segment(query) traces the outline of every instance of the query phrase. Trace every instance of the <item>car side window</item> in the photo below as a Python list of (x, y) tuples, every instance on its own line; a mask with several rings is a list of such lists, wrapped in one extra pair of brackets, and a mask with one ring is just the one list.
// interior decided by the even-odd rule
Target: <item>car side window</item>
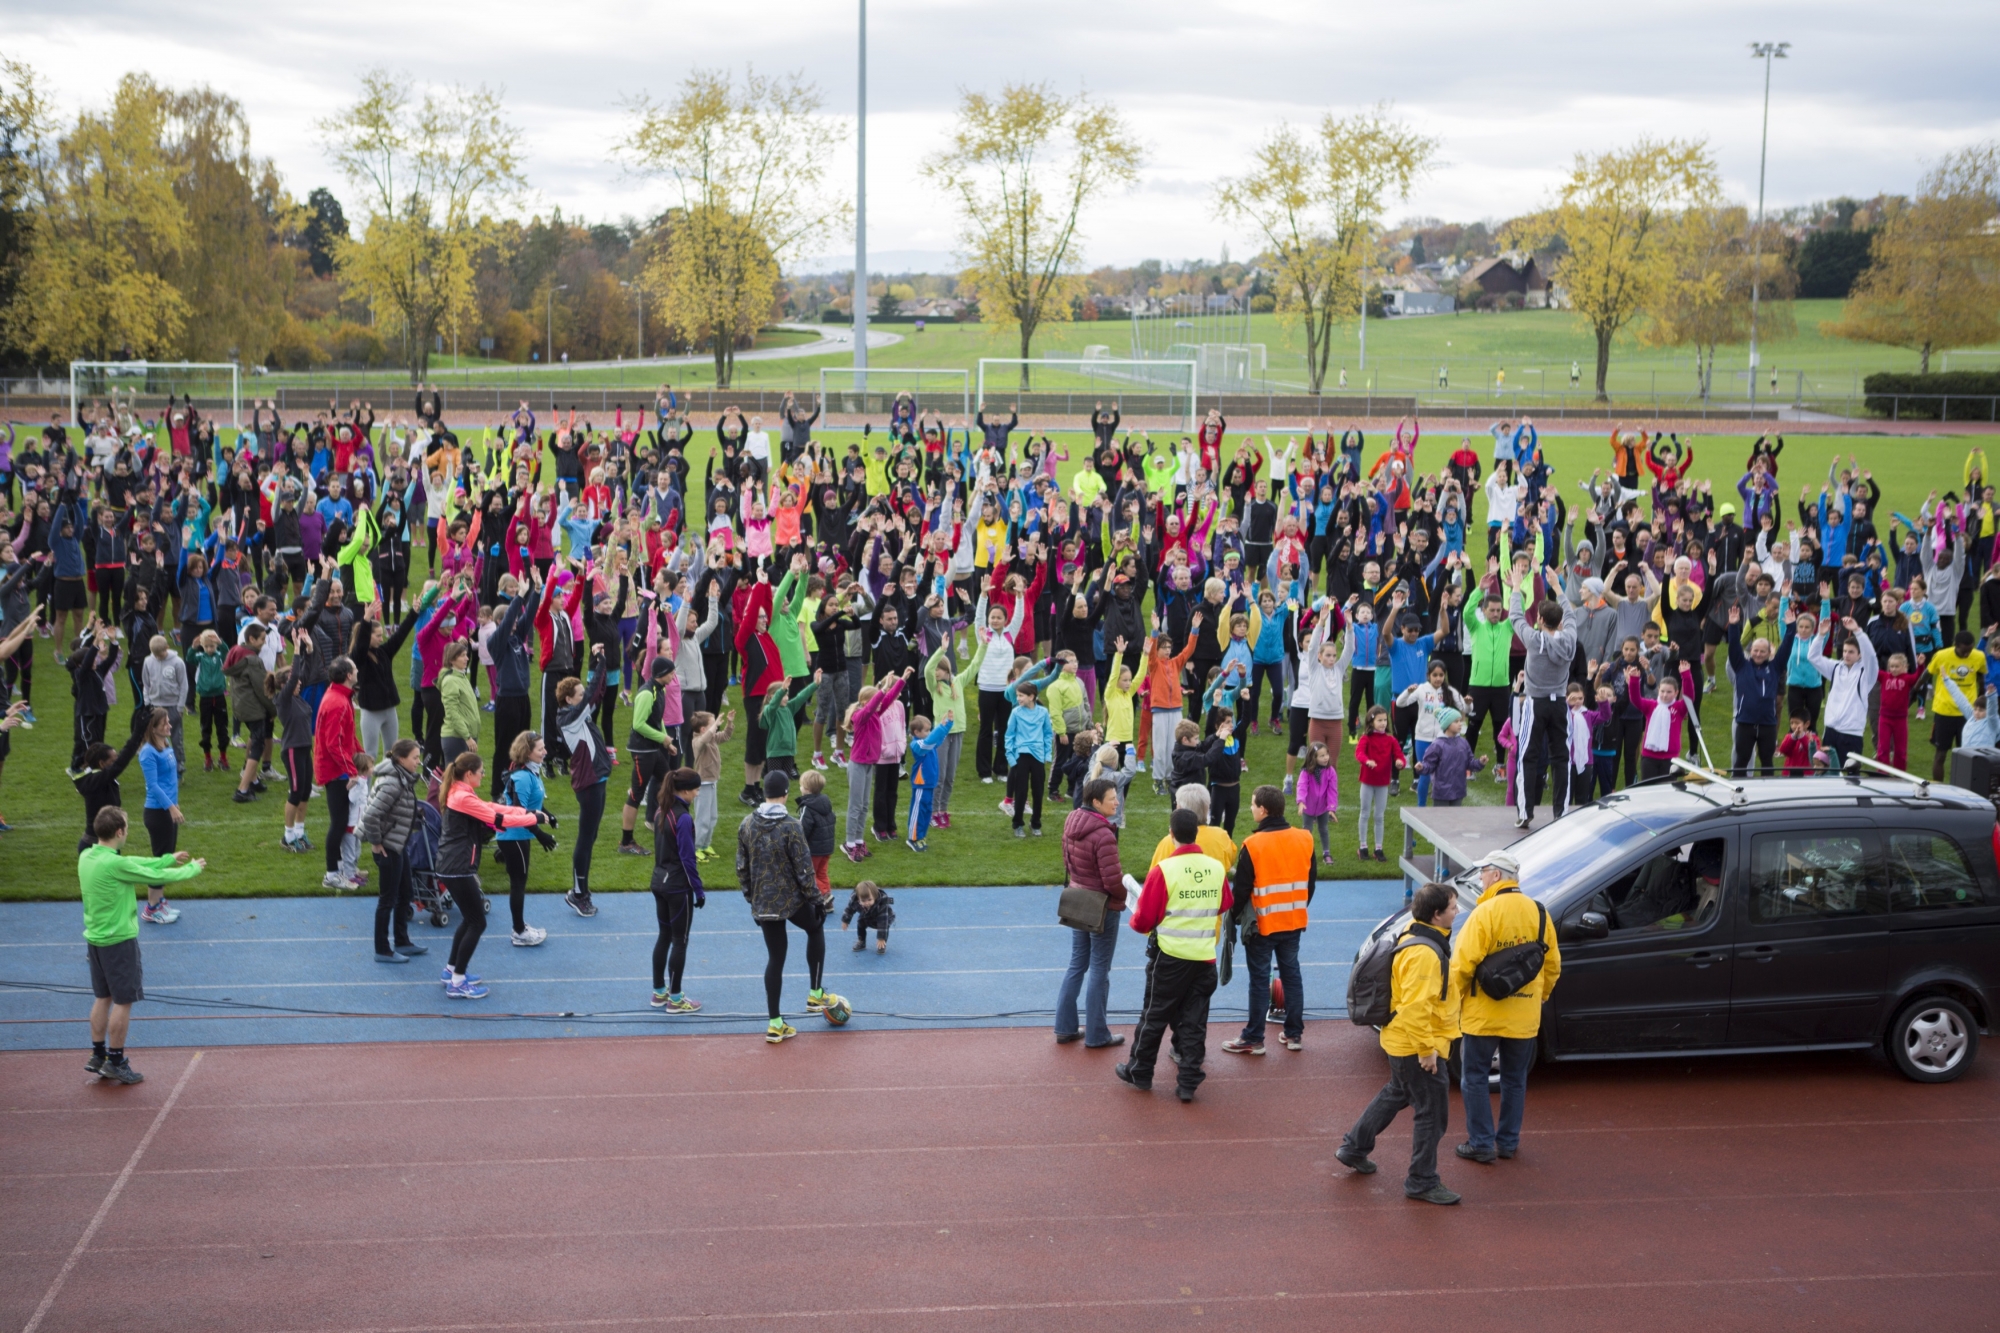
[(1861, 834), (1829, 831), (1757, 835), (1752, 842), (1749, 902), (1752, 921), (1767, 924), (1856, 916), (1886, 911), (1886, 903), (1870, 881), (1866, 836)]
[(1586, 911), (1603, 914), (1613, 934), (1684, 930), (1702, 927), (1718, 915), (1727, 840), (1718, 838), (1694, 841), (1665, 849), (1585, 899), (1571, 914), (1570, 925)]
[(1916, 911), (1985, 905), (1986, 897), (1961, 848), (1953, 839), (1933, 832), (1915, 831), (1888, 834), (1887, 848), (1888, 890), (1892, 911)]

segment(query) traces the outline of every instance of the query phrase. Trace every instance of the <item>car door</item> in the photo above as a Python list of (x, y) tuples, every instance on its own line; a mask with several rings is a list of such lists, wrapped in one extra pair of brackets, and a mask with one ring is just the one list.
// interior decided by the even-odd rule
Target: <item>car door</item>
[(1965, 980), (1988, 996), (2000, 993), (2000, 886), (1995, 883), (1989, 859), (1994, 827), (1990, 817), (1955, 815), (1940, 811), (1910, 816), (1915, 822), (1881, 829), (1894, 944), (1890, 1001), (1920, 980), (1943, 976)]
[(1877, 830), (1849, 820), (1794, 823), (1745, 831), (1747, 879), (1738, 917), (1728, 1043), (1733, 1047), (1865, 1044), (1876, 1035), (1872, 1030), (1888, 977), (1891, 936)]
[[(1561, 1056), (1632, 1054), (1718, 1047), (1725, 1043), (1732, 983), (1731, 942), (1735, 918), (1729, 903), (1734, 865), (1735, 831), (1706, 832), (1705, 838), (1675, 835), (1658, 842), (1591, 891), (1564, 903), (1559, 913), (1563, 969), (1544, 1020), (1551, 1033), (1552, 1053)], [(1607, 929), (1603, 939), (1580, 936), (1585, 913), (1603, 915)]]

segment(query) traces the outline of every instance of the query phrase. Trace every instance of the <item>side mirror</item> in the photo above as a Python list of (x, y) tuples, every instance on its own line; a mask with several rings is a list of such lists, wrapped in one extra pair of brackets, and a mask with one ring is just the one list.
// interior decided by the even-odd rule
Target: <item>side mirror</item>
[(1582, 914), (1568, 929), (1565, 933), (1572, 941), (1601, 940), (1607, 938), (1609, 929), (1606, 917), (1599, 912), (1589, 911)]

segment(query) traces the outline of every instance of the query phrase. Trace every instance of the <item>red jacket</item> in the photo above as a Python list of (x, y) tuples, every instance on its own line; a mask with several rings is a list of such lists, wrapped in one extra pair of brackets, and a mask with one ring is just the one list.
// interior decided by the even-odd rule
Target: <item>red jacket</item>
[[(1049, 563), (1045, 560), (1036, 564), (1034, 574), (1021, 596), (1026, 608), (1014, 635), (1013, 644), (1016, 656), (1034, 657), (1037, 644), (1034, 608), (1045, 584)], [(1015, 595), (1005, 590), (1004, 583), (1007, 572), (1003, 566), (996, 566), (989, 577), (986, 591), (989, 608), (999, 608), (1011, 619), (1016, 603)]]
[[(1130, 920), (1131, 929), (1143, 934), (1151, 934), (1164, 916), (1167, 902), (1165, 878), (1160, 867), (1155, 865), (1149, 872)], [(1225, 915), (1231, 911), (1234, 902), (1226, 875), (1222, 888), (1221, 912)], [(1168, 858), (1184, 855), (1207, 855), (1199, 845), (1183, 845), (1175, 848)]]
[[(1370, 730), (1363, 733), (1357, 746), (1357, 765), (1358, 781), (1363, 785), (1382, 787), (1391, 785), (1404, 758), (1400, 745), (1392, 733), (1380, 733)], [(1369, 760), (1374, 760), (1375, 768), (1368, 767)]]
[[(735, 630), (735, 645), (744, 665), (743, 695), (746, 700), (761, 699), (772, 686), (783, 684), (786, 679), (783, 663), (775, 643), (768, 632), (759, 633), (756, 626), (760, 610), (768, 619), (772, 611), (773, 589), (768, 583), (759, 582), (752, 585), (739, 614)], [(752, 659), (750, 650), (753, 641), (763, 660), (761, 670), (753, 680), (751, 674)]]
[(313, 759), (315, 781), (321, 785), (344, 780), (358, 773), (356, 758), (359, 748), (355, 713), (352, 704), (352, 688), (343, 684), (329, 684), (316, 716)]

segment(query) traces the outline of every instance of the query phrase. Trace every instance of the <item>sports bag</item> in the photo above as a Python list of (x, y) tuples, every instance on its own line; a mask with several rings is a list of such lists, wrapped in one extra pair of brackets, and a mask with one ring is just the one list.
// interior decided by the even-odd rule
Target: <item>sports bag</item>
[(1534, 940), (1496, 951), (1481, 960), (1474, 970), (1475, 981), (1483, 992), (1495, 1000), (1504, 1000), (1516, 994), (1539, 976), (1546, 961), (1548, 946), (1544, 941), (1547, 931), (1547, 910), (1537, 900), (1538, 930)]
[(1346, 1012), (1356, 1026), (1383, 1027), (1392, 1021), (1396, 1012), (1392, 1007), (1394, 958), (1405, 948), (1428, 947), (1437, 954), (1441, 973), (1440, 1001), (1444, 999), (1449, 983), (1449, 959), (1443, 944), (1427, 935), (1420, 936), (1413, 933), (1399, 937), (1390, 933), (1390, 926), (1386, 922), (1363, 945), (1350, 972)]

